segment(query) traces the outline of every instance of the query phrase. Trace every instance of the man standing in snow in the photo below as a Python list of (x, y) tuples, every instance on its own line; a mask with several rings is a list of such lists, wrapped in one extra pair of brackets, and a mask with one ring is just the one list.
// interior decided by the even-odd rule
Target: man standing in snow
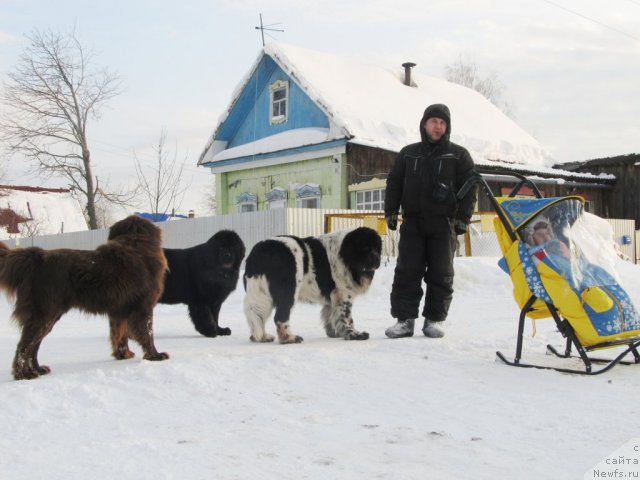
[(401, 226), (398, 256), (390, 298), (391, 304), (391, 316), (398, 320), (396, 324), (388, 328), (384, 333), (391, 338), (412, 337), (423, 293), (421, 286), (423, 278), (426, 284), (426, 296), (423, 310), (424, 324), (422, 331), (426, 337), (439, 338), (445, 335), (441, 323), (446, 319), (452, 298), (454, 273), (453, 264), (456, 236), (466, 232), (475, 205), (477, 188), (473, 188), (459, 201), (455, 195), (473, 172), (474, 163), (467, 149), (449, 141), (451, 130), (451, 116), (448, 107), (442, 104), (434, 104), (426, 108), (419, 126), (422, 141), (405, 147), (399, 153), (387, 178), (385, 202), (385, 216), (389, 229), (396, 230), (398, 214), (402, 207), (403, 222)]

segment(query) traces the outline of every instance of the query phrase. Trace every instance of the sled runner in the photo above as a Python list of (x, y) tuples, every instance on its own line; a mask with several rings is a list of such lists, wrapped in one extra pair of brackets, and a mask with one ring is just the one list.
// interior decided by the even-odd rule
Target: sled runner
[[(467, 182), (457, 196), (463, 196), (474, 183), (482, 184), (498, 216), (494, 221), (497, 238), (504, 256), (499, 263), (512, 280), (514, 298), (520, 309), (515, 357), (511, 362), (499, 350), (496, 357), (511, 366), (551, 369), (563, 372), (594, 375), (605, 372), (619, 363), (640, 364), (640, 315), (628, 295), (618, 282), (615, 272), (600, 256), (596, 245), (595, 250), (583, 210), (584, 198), (577, 196), (544, 198), (534, 183), (526, 177), (516, 173), (508, 173), (519, 180), (507, 197), (495, 197), (484, 179), (478, 174)], [(521, 363), (525, 317), (535, 320), (552, 317), (559, 331), (567, 341), (563, 352), (548, 344), (547, 352), (563, 358), (580, 358), (584, 364), (584, 370)], [(607, 360), (591, 358), (587, 353), (614, 347), (625, 347), (615, 359)], [(533, 191), (535, 198), (516, 198), (525, 185)], [(631, 362), (623, 360), (630, 352), (634, 358)], [(594, 364), (605, 364), (594, 371)], [(578, 357), (571, 356), (573, 347)]]

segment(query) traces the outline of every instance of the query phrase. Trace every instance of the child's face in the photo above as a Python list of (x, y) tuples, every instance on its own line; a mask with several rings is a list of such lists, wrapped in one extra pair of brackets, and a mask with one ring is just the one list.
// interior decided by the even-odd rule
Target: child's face
[(539, 245), (548, 241), (552, 239), (552, 235), (547, 227), (542, 227), (544, 228), (539, 228), (534, 231), (533, 235), (533, 239), (536, 245)]

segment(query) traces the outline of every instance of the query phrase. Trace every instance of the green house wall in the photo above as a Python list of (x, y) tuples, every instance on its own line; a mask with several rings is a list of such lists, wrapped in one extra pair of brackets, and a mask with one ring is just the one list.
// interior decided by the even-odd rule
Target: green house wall
[(237, 199), (241, 194), (246, 193), (257, 195), (257, 210), (266, 210), (265, 194), (278, 187), (288, 191), (287, 206), (292, 208), (296, 206), (296, 193), (295, 188), (305, 184), (319, 184), (321, 191), (320, 207), (332, 209), (348, 208), (348, 194), (346, 182), (346, 163), (341, 156), (329, 156), (292, 163), (280, 164), (225, 173), (216, 173), (217, 214), (237, 213)]

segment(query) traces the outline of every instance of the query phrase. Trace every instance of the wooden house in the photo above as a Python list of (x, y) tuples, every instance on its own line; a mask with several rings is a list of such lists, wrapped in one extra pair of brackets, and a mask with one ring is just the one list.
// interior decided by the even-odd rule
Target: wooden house
[(635, 220), (635, 229), (640, 230), (640, 153), (620, 156), (589, 160), (581, 162), (574, 162), (557, 165), (562, 169), (575, 172), (586, 172), (595, 175), (615, 176), (616, 181), (610, 193), (603, 203), (604, 217)]
[[(398, 151), (406, 145), (420, 140), (419, 123), (425, 108), (431, 103), (446, 103), (452, 112), (452, 140), (469, 149), (479, 171), (483, 172), (497, 195), (511, 180), (499, 175), (507, 170), (535, 176), (542, 183), (541, 188), (547, 195), (582, 194), (596, 206), (601, 203), (603, 193), (612, 187), (613, 177), (597, 177), (591, 174), (552, 169), (550, 157), (541, 144), (481, 95), (473, 90), (436, 78), (412, 73), (412, 62), (395, 68), (365, 63), (360, 60), (336, 56), (273, 42), (264, 48), (233, 94), (229, 106), (219, 120), (199, 159), (199, 165), (209, 168), (216, 176), (216, 202), (218, 214), (291, 207), (379, 210), (384, 204), (385, 179)], [(489, 204), (481, 199), (479, 209), (489, 209)]]

